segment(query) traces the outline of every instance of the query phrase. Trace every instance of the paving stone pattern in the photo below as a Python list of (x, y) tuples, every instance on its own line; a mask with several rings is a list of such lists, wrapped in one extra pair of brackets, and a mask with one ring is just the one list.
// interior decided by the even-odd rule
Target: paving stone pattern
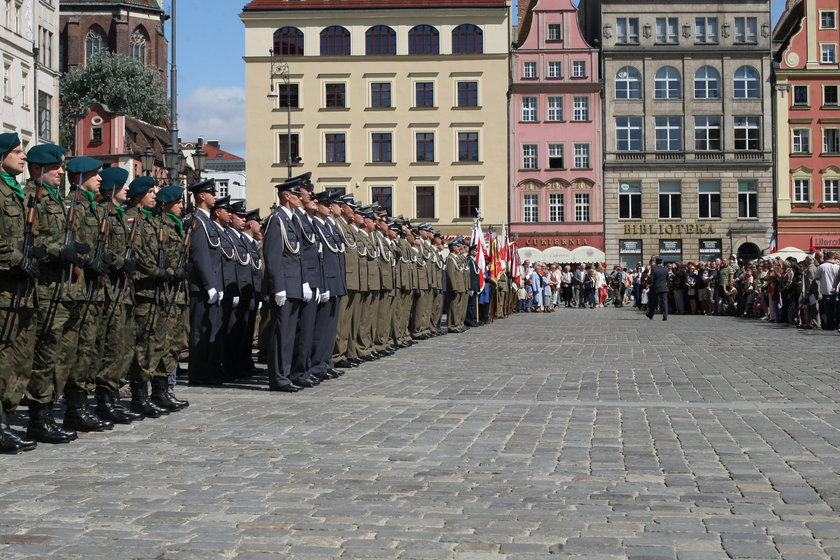
[(83, 434), (78, 442), (0, 458), (0, 557), (4, 559), (169, 560), (256, 559), (391, 559), (520, 560), (544, 558), (663, 560), (783, 559), (840, 559), (840, 339), (833, 333), (811, 332), (731, 318), (672, 316), (668, 322), (650, 321), (632, 309), (607, 309), (519, 315), (467, 333), (435, 338), (299, 394), (268, 393), (264, 378), (228, 388), (180, 388), (178, 395), (192, 402), (186, 411), (101, 434)]

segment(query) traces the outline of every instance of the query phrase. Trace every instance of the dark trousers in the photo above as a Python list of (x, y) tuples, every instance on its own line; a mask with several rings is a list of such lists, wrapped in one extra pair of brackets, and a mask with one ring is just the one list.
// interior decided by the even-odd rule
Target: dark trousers
[(242, 296), (235, 309), (229, 304), (227, 308), (225, 326), (223, 368), (226, 374), (233, 379), (243, 376), (247, 373), (242, 356), (242, 347), (245, 337), (250, 344), (254, 333), (246, 333), (247, 316), (251, 302)]
[(341, 297), (332, 297), (326, 302), (317, 305), (315, 325), (310, 361), (309, 374), (323, 373), (333, 367), (332, 356), (335, 343), (338, 324), (339, 310)]
[(292, 365), (292, 371), (290, 379), (294, 382), (302, 380), (309, 376), (308, 372), (310, 367), (310, 362), (315, 329), (317, 309), (318, 304), (314, 298), (315, 291), (313, 289), (313, 299), (308, 302), (301, 302), (299, 316), (297, 322), (297, 331), (295, 335), (294, 350), (294, 355)]
[(217, 338), (222, 326), (222, 309), (219, 303), (209, 304), (206, 293), (192, 292), (190, 299), (190, 322), (191, 326), (189, 340), (189, 380), (198, 383), (217, 383), (223, 381), (219, 376), (220, 355), (218, 351)]
[(292, 384), (291, 375), (295, 343), (296, 330), (302, 302), (297, 299), (288, 299), (282, 307), (278, 307), (272, 299), (271, 304), (271, 324), (268, 335), (267, 361), (269, 388), (275, 389)]
[(468, 301), (465, 319), (465, 324), (469, 326), (473, 326), (478, 324), (477, 309), (478, 294), (477, 293), (472, 296), (467, 296)]
[(664, 319), (667, 319), (669, 307), (669, 292), (660, 292), (655, 294), (655, 299), (650, 300), (648, 306), (648, 316), (651, 317), (656, 313), (657, 305), (661, 310)]
[(821, 322), (823, 330), (831, 330), (836, 328), (837, 300), (835, 294), (831, 294), (827, 295), (823, 295), (819, 303), (819, 309)]

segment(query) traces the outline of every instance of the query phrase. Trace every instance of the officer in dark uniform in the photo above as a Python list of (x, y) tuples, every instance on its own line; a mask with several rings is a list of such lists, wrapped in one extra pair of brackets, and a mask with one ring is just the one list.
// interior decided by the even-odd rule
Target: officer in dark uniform
[(260, 209), (253, 209), (246, 213), (242, 231), (243, 239), (249, 251), (250, 259), (252, 294), (252, 300), (239, 304), (248, 306), (246, 322), (239, 351), (242, 365), (242, 371), (249, 375), (259, 372), (255, 366), (252, 356), (252, 346), (260, 308), (263, 301), (262, 281), (263, 275), (263, 262), (259, 244), (256, 238), (261, 236), (261, 226)]
[(246, 335), (246, 326), (250, 309), (254, 300), (254, 292), (253, 277), (251, 265), (251, 251), (245, 238), (241, 231), (244, 226), (246, 214), (245, 203), (241, 201), (230, 204), (229, 222), (226, 228), (226, 233), (233, 244), (237, 283), (237, 295), (232, 297), (232, 308), (225, 324), (225, 348), (223, 358), (223, 366), (225, 371), (234, 378), (243, 378), (252, 376), (251, 367), (246, 368), (245, 357), (242, 353), (242, 342)]
[(235, 371), (229, 371), (225, 364), (225, 358), (229, 341), (227, 336), (229, 324), (240, 299), (240, 291), (236, 248), (228, 230), (231, 220), (232, 208), (229, 195), (217, 199), (211, 213), (212, 220), (219, 233), (221, 260), (221, 267), (222, 295), (220, 299), (222, 312), (220, 332), (212, 349), (215, 367), (219, 377), (224, 381), (234, 381), (237, 376)]

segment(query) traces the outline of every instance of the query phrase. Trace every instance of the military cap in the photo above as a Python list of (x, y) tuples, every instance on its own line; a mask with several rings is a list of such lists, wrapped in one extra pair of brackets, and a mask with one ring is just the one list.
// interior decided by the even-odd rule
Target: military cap
[(230, 195), (223, 197), (217, 199), (215, 205), (213, 206), (213, 210), (220, 209), (224, 209), (232, 211), (232, 206), (230, 200)]
[(176, 185), (172, 185), (161, 188), (156, 194), (156, 201), (165, 204), (177, 201), (181, 199), (185, 189)]
[(119, 167), (111, 167), (105, 169), (100, 172), (101, 182), (100, 187), (100, 191), (108, 191), (121, 189), (127, 180), (129, 175), (128, 171)]
[(189, 191), (196, 195), (202, 193), (209, 193), (216, 194), (215, 181), (212, 177), (199, 182), (192, 185), (188, 187)]
[(140, 176), (131, 181), (127, 195), (128, 198), (132, 198), (139, 195), (143, 194), (155, 185), (155, 179), (150, 176)]
[(345, 196), (341, 196), (339, 200), (340, 200), (341, 203), (351, 206), (355, 206), (355, 202), (353, 196), (349, 195)]
[(231, 211), (238, 216), (243, 218), (247, 215), (247, 211), (245, 207), (245, 201), (238, 201), (231, 204)]
[(257, 209), (254, 209), (247, 212), (245, 217), (246, 221), (255, 221), (260, 222), (261, 220), (260, 215), (260, 211), (257, 207)]
[(310, 191), (314, 190), (314, 186), (312, 182), (311, 183), (311, 178), (312, 172), (306, 172), (302, 174), (291, 178), (300, 180), (300, 186)]
[(430, 225), (426, 224), (422, 224), (417, 228), (424, 231), (433, 232), (434, 230)]
[(31, 164), (48, 165), (60, 163), (64, 162), (65, 158), (65, 148), (54, 144), (41, 144), (31, 148), (27, 154), (27, 162)]
[(300, 189), (302, 181), (300, 177), (292, 177), (281, 183), (275, 186), (278, 192), (279, 193), (286, 192), (290, 192), (294, 194), (300, 195), (301, 193)]
[(458, 240), (454, 240), (449, 243), (448, 244), (449, 249), (452, 250), (459, 244)]
[(20, 139), (17, 133), (13, 132), (11, 133), (6, 133), (0, 134), (0, 154), (5, 154), (9, 152), (14, 148), (20, 145), (21, 143)]
[(397, 232), (401, 232), (402, 230), (401, 226), (395, 223), (393, 223), (388, 226), (389, 229)]
[(321, 191), (323, 192), (314, 193), (311, 197), (319, 203), (326, 205), (331, 196), (329, 191)]
[(69, 161), (66, 166), (66, 171), (69, 173), (78, 174), (82, 174), (95, 171), (104, 165), (99, 160), (86, 156), (78, 156)]

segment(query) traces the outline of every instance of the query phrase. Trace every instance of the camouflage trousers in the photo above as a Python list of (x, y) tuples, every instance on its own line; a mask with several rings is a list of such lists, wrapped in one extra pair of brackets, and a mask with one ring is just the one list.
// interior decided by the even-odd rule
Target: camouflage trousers
[(166, 335), (164, 342), (164, 354), (159, 363), (159, 370), (156, 375), (168, 374), (172, 373), (178, 364), (180, 357), (189, 346), (189, 307), (184, 303), (173, 306), (169, 316), (161, 317), (162, 330)]
[(71, 359), (70, 373), (66, 386), (88, 394), (92, 394), (101, 371), (102, 353), (102, 348), (99, 344), (105, 332), (105, 307), (103, 302), (82, 302), (76, 309), (71, 319), (78, 334), (78, 341), (76, 347), (67, 353), (75, 359)]
[(36, 323), (34, 310), (30, 307), (16, 310), (3, 306), (0, 310), (0, 413), (14, 412), (24, 394), (31, 377), (35, 342), (35, 329)]
[(97, 346), (102, 349), (99, 369), (95, 380), (96, 386), (105, 386), (112, 390), (118, 389), (126, 377), (134, 356), (136, 336), (132, 305), (124, 302), (108, 301), (104, 307), (103, 328), (98, 332)]
[(171, 335), (166, 330), (166, 317), (163, 316), (161, 308), (152, 300), (138, 297), (134, 310), (134, 319), (136, 326), (135, 348), (134, 355), (128, 376), (130, 381), (150, 381), (152, 377), (165, 376), (169, 374), (163, 372), (164, 366), (162, 361), (167, 351), (167, 338)]
[(34, 352), (33, 368), (26, 395), (28, 400), (44, 404), (54, 402), (59, 398), (69, 377), (79, 338), (77, 327), (78, 319), (76, 303), (61, 298), (58, 294), (59, 284), (38, 285), (39, 305), (36, 310), (37, 322), (37, 342)]

